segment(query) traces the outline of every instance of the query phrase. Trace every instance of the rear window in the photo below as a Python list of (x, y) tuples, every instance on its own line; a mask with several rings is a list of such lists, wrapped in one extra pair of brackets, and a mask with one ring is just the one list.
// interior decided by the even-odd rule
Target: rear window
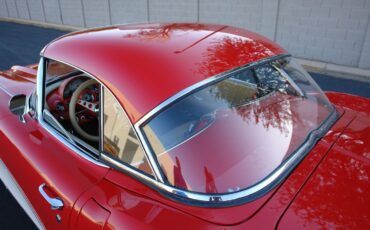
[(250, 68), (242, 69), (231, 74), (225, 79), (197, 91), (182, 98), (166, 108), (149, 120), (142, 128), (146, 138), (169, 184), (176, 187), (190, 191), (210, 194), (235, 192), (252, 186), (265, 178), (277, 168), (304, 143), (310, 132), (320, 127), (329, 115), (332, 108), (326, 97), (307, 73), (290, 58), (284, 58)]

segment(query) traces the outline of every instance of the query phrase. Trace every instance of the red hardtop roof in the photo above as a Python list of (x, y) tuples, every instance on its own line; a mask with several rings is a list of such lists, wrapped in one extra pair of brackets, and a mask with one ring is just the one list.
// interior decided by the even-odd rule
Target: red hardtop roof
[(266, 38), (246, 30), (227, 26), (183, 23), (181, 24), (143, 24), (116, 26), (85, 30), (68, 34), (50, 43), (43, 51), (42, 56), (69, 64), (87, 72), (96, 77), (110, 89), (120, 101), (133, 124), (159, 104), (180, 91), (198, 82), (231, 69), (266, 58), (285, 53), (286, 51)]

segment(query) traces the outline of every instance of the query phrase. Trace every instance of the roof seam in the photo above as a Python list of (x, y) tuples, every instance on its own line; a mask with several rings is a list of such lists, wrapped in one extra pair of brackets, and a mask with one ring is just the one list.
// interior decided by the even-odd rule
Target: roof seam
[(216, 30), (200, 39), (194, 42), (188, 46), (181, 50), (174, 51), (174, 53), (179, 54), (177, 53), (182, 53), (193, 47), (201, 42), (215, 34), (228, 27), (229, 26), (224, 26), (220, 28), (221, 29)]

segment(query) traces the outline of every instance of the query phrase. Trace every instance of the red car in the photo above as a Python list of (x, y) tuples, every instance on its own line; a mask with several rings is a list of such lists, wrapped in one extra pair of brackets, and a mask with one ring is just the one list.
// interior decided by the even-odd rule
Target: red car
[(53, 41), (42, 50), (39, 64), (25, 67), (15, 66), (7, 71), (0, 72), (0, 178), (39, 229), (270, 229), (325, 228), (370, 229), (370, 99), (333, 92), (323, 93), (304, 69), (282, 48), (265, 38), (252, 32), (227, 26), (195, 24), (138, 24), (94, 29), (71, 33)]

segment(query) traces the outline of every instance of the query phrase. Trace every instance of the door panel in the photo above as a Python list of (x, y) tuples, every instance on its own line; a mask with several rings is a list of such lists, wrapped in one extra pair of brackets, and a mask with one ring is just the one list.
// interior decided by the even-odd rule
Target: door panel
[(109, 211), (105, 209), (101, 206), (93, 199), (89, 199), (83, 206), (78, 218), (76, 226), (76, 229), (85, 229), (94, 230), (103, 229), (109, 217), (110, 213)]
[[(71, 224), (79, 222), (81, 218), (85, 218), (89, 216), (85, 210), (86, 206), (85, 204), (91, 200), (97, 203), (103, 210), (109, 210), (110, 213), (104, 225), (104, 229), (138, 229), (142, 230), (147, 229), (176, 229), (172, 226), (177, 226), (177, 229), (212, 229), (218, 227), (211, 223), (207, 222), (169, 206), (159, 200), (153, 199), (161, 195), (137, 180), (124, 173), (112, 169), (103, 180), (91, 189), (83, 194), (77, 201), (73, 212), (71, 215)], [(81, 225), (79, 228), (74, 224), (70, 229), (87, 229)], [(131, 190), (133, 188), (140, 188), (136, 191)], [(106, 215), (101, 215), (105, 220)], [(111, 179), (115, 180), (115, 182), (109, 180)], [(90, 224), (92, 224), (90, 219)]]
[[(86, 191), (103, 178), (108, 169), (85, 159), (72, 150), (64, 143), (51, 134), (48, 130), (41, 126), (39, 122), (26, 115), (26, 124), (20, 123), (17, 116), (9, 116), (0, 122), (0, 144), (3, 148), (0, 152), (0, 157), (3, 161), (19, 185), (38, 214), (45, 227), (49, 229), (55, 229), (68, 228), (70, 212), (73, 208), (74, 203), (81, 194)], [(64, 207), (60, 210), (53, 210), (50, 205), (39, 192), (39, 186), (44, 183), (46, 186), (46, 193), (51, 197), (59, 197), (63, 202)], [(57, 215), (60, 216), (61, 222), (57, 221)]]

